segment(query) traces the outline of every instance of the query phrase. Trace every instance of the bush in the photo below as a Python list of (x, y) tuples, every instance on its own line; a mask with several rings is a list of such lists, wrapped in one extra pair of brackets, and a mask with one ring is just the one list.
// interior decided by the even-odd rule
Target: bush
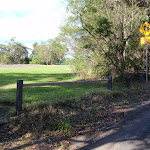
[(42, 59), (37, 56), (32, 57), (32, 60), (30, 62), (30, 64), (45, 64), (45, 63)]
[(29, 60), (30, 61), (28, 57), (26, 56), (23, 62), (23, 64), (29, 64)]

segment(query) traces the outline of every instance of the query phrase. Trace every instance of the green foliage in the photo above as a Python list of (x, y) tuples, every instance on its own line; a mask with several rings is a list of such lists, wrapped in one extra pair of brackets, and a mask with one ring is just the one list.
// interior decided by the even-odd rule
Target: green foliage
[(77, 72), (78, 76), (80, 76), (85, 79), (91, 75), (92, 68), (88, 68), (88, 73), (87, 70), (87, 66), (88, 66), (90, 62), (84, 58), (80, 55), (77, 55), (75, 59), (71, 61), (71, 64), (75, 65), (74, 66), (75, 71)]
[(30, 61), (30, 64), (45, 64), (43, 60), (39, 57), (37, 56), (33, 56), (32, 59), (32, 61)]
[(67, 117), (63, 118), (60, 120), (59, 121), (57, 126), (55, 126), (55, 130), (59, 130), (59, 131), (67, 133), (68, 135), (71, 134), (72, 130), (72, 128), (71, 124), (69, 120), (69, 118), (65, 118)]
[(1, 43), (0, 48), (0, 52), (2, 55), (0, 58), (0, 62), (3, 64), (18, 64), (29, 63), (28, 60), (28, 52), (27, 50), (28, 48), (22, 44), (16, 41), (15, 42), (15, 38), (11, 38), (8, 44), (9, 45), (2, 45)]
[(26, 56), (24, 60), (23, 64), (29, 64), (30, 59)]
[(139, 27), (142, 25), (141, 20), (147, 17), (146, 13), (146, 9), (141, 10), (135, 1), (131, 1), (131, 5), (126, 1), (112, 1), (110, 0), (106, 1), (98, 0), (100, 1), (95, 1), (88, 0), (84, 1), (72, 0), (68, 0), (68, 10), (70, 11), (71, 15), (67, 18), (66, 23), (62, 28), (62, 34), (64, 34), (68, 40), (69, 45), (74, 52), (75, 56), (72, 64), (74, 65), (77, 72), (85, 77), (86, 71), (88, 77), (90, 72), (91, 76), (97, 74), (98, 76), (106, 74), (116, 74), (122, 77), (124, 73), (129, 71), (136, 72), (142, 71), (143, 66), (144, 62), (140, 54), (143, 49), (139, 44), (140, 36)]
[(7, 54), (3, 54), (1, 60), (1, 64), (12, 64), (12, 57)]
[(50, 38), (48, 41), (39, 43), (34, 43), (33, 46), (34, 50), (33, 48), (33, 55), (34, 55), (31, 62), (33, 64), (47, 64), (47, 65), (51, 64), (62, 63), (64, 59), (64, 55), (66, 54), (67, 50), (66, 44), (63, 42), (63, 38), (60, 36), (58, 37), (57, 38), (52, 40)]
[(98, 33), (100, 36), (101, 37), (106, 37), (110, 36), (112, 32), (111, 31), (111, 24), (108, 20), (108, 18), (103, 17), (101, 18), (97, 21), (97, 27), (95, 31), (97, 35)]

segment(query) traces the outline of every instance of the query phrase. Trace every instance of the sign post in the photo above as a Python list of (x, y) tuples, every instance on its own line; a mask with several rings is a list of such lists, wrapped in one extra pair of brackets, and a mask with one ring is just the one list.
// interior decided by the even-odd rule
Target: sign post
[(148, 83), (148, 53), (147, 55), (148, 51), (148, 44), (146, 44), (146, 83)]
[(148, 45), (150, 42), (150, 36), (149, 38), (150, 32), (150, 24), (147, 22), (145, 22), (141, 27), (139, 30), (141, 33), (145, 35), (145, 37), (141, 37), (140, 42), (140, 44), (143, 44), (141, 45), (146, 44), (146, 83), (148, 83)]

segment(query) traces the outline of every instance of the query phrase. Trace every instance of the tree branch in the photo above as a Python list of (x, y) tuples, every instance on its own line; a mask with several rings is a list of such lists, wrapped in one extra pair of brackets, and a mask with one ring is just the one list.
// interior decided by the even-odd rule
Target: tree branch
[[(80, 18), (83, 29), (85, 29), (94, 39), (98, 45), (99, 47), (104, 53), (106, 56), (106, 53), (104, 49), (102, 48), (97, 39), (85, 26), (84, 28), (82, 16), (80, 13)], [(114, 62), (110, 56), (108, 56), (114, 66), (121, 71), (118, 67)]]

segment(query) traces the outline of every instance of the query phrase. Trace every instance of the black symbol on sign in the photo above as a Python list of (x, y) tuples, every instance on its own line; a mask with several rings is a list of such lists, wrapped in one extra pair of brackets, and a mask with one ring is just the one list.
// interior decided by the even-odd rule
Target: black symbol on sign
[(147, 28), (147, 31), (149, 31), (149, 25)]
[(146, 27), (146, 24), (144, 27), (144, 31), (149, 31), (149, 26)]

